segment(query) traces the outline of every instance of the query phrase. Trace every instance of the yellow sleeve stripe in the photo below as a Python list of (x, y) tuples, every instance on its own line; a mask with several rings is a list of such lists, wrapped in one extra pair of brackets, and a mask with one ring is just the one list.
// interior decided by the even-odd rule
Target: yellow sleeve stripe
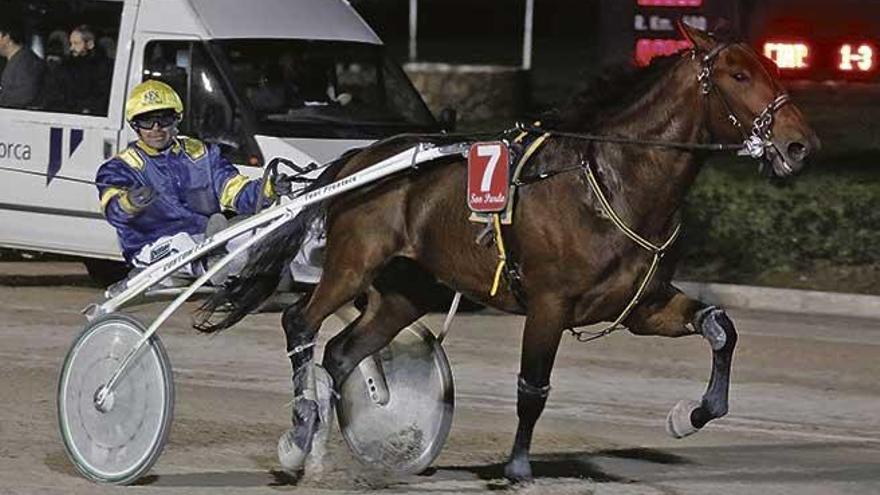
[(233, 177), (227, 181), (222, 190), (220, 200), (221, 209), (235, 211), (235, 201), (240, 192), (247, 184), (250, 180), (245, 176), (240, 174)]
[(262, 189), (262, 193), (265, 198), (270, 198), (274, 197), (275, 193), (273, 181), (269, 180), (264, 183)]
[(108, 187), (103, 193), (100, 200), (102, 206), (102, 210), (106, 210), (109, 203), (114, 197), (124, 194), (124, 190), (120, 188), (114, 187)]
[(114, 197), (118, 197), (119, 206), (127, 213), (131, 215), (138, 213), (139, 209), (130, 203), (126, 190), (118, 187), (108, 187), (104, 192), (101, 197), (102, 210), (106, 213), (106, 210), (110, 202)]

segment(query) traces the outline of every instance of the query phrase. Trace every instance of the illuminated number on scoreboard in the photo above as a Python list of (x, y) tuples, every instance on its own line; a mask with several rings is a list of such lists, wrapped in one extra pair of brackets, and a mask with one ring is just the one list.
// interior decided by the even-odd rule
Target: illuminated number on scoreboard
[(850, 44), (845, 44), (840, 47), (840, 60), (839, 69), (843, 71), (852, 71), (856, 70), (864, 72), (870, 71), (873, 67), (874, 63), (874, 50), (870, 45), (862, 44), (856, 48)]

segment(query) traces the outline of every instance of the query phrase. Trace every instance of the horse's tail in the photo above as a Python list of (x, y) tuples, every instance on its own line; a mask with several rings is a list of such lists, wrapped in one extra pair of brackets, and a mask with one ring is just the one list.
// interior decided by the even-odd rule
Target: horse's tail
[[(294, 219), (282, 226), (252, 247), (247, 264), (238, 276), (229, 281), (216, 293), (206, 300), (198, 310), (193, 327), (202, 332), (213, 333), (230, 327), (255, 310), (275, 292), (283, 274), (290, 262), (300, 249), (313, 223), (325, 210), (325, 201), (306, 206)], [(320, 176), (303, 191), (306, 192), (320, 188), (332, 182), (352, 154), (347, 153), (341, 158), (330, 164)], [(212, 316), (219, 311), (224, 313), (219, 320), (211, 321)]]

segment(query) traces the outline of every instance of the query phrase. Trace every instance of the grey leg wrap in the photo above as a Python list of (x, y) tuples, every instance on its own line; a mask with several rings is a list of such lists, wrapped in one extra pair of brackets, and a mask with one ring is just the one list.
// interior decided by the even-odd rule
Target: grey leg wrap
[(734, 326), (723, 309), (711, 307), (703, 313), (703, 318), (698, 320), (701, 332), (708, 341), (713, 350), (712, 374), (706, 391), (701, 402), (701, 410), (695, 412), (692, 418), (694, 426), (701, 427), (710, 420), (724, 416), (728, 411), (728, 392), (733, 353), (738, 337)]
[[(308, 329), (301, 317), (301, 308), (298, 304), (287, 309), (283, 315), (282, 320), (287, 342), (287, 354), (291, 362), (293, 387), (292, 428), (287, 436), (286, 451), (293, 451), (297, 449), (303, 454), (308, 454), (312, 446), (312, 439), (319, 422), (319, 409), (314, 390), (313, 357), (316, 332)], [(292, 466), (302, 461), (298, 460)]]
[(712, 305), (701, 310), (695, 315), (693, 323), (696, 330), (708, 341), (712, 351), (712, 373), (709, 383), (701, 401), (683, 400), (676, 404), (667, 417), (667, 430), (674, 438), (681, 438), (693, 434), (712, 420), (726, 415), (728, 411), (728, 392), (733, 353), (737, 342), (737, 335), (734, 325), (723, 310)]
[(713, 306), (709, 306), (696, 313), (695, 318), (694, 325), (701, 334), (709, 343), (713, 351), (719, 351), (723, 349), (727, 343), (728, 338), (726, 332), (722, 323), (722, 319), (729, 321), (723, 309)]

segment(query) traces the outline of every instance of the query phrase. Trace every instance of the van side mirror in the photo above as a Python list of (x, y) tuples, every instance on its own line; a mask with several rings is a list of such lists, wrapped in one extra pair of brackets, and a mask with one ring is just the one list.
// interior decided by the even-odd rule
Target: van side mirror
[(457, 112), (455, 109), (446, 107), (441, 111), (438, 118), (438, 122), (443, 130), (447, 132), (454, 132), (456, 128), (457, 118)]

